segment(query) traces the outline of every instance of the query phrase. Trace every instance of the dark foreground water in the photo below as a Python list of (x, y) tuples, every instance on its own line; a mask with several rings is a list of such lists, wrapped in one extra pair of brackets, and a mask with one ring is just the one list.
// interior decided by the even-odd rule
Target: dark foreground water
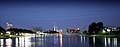
[(4, 39), (0, 39), (0, 47), (120, 47), (120, 38), (112, 37), (88, 37), (82, 36), (68, 35), (44, 35), (42, 36), (32, 36), (24, 37), (12, 38)]

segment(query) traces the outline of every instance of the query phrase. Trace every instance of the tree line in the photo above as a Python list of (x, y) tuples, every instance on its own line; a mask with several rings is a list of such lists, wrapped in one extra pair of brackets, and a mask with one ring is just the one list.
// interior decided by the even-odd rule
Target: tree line
[(101, 32), (101, 31), (103, 28), (104, 27), (103, 22), (97, 22), (99, 23), (94, 22), (90, 24), (88, 28), (88, 33), (92, 34), (96, 34), (100, 32)]
[(12, 34), (14, 34), (19, 33), (17, 34), (22, 33), (36, 33), (30, 30), (24, 29), (12, 28), (6, 30), (0, 26), (0, 33), (4, 33), (4, 34), (8, 31)]
[[(107, 31), (105, 32), (106, 36), (107, 35), (109, 34), (114, 35), (120, 35), (120, 27), (116, 27), (116, 29), (111, 28), (107, 27), (104, 26), (103, 22), (97, 22), (99, 23), (93, 22), (88, 26), (88, 31), (84, 31), (83, 34), (103, 34), (103, 30)], [(109, 29), (111, 31), (108, 31), (106, 30)], [(106, 29), (105, 30), (105, 28), (106, 28)]]

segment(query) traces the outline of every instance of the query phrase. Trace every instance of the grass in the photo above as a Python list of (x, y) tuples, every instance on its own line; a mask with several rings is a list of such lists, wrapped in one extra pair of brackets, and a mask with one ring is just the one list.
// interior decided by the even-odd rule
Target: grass
[(120, 37), (120, 35), (111, 35), (108, 33), (100, 33), (98, 34), (80, 34), (80, 36), (88, 36), (92, 37), (97, 36), (109, 37), (114, 37), (115, 36)]
[(20, 37), (25, 36), (23, 35), (15, 35), (3, 34), (4, 35), (0, 35), (0, 38), (9, 38)]
[(11, 38), (20, 37), (31, 36), (42, 36), (40, 34), (36, 34), (26, 35), (22, 34), (24, 35), (14, 35), (6, 34), (2, 34), (1, 36), (0, 34), (0, 38)]

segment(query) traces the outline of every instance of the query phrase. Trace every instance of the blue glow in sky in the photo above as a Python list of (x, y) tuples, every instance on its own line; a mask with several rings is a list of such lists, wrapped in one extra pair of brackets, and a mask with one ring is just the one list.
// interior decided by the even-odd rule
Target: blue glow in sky
[(41, 26), (42, 27), (46, 29), (52, 29), (55, 24), (59, 29), (63, 28), (61, 29), (72, 28), (78, 28), (78, 27), (83, 30), (87, 29), (88, 25), (93, 22), (95, 21), (96, 22), (104, 22), (105, 26), (120, 26), (120, 3), (119, 3), (120, 1), (5, 1), (0, 3), (0, 26), (4, 27), (5, 29), (6, 25), (5, 22), (9, 22), (15, 25), (14, 26), (14, 27), (23, 28), (30, 28), (34, 26), (35, 27)]

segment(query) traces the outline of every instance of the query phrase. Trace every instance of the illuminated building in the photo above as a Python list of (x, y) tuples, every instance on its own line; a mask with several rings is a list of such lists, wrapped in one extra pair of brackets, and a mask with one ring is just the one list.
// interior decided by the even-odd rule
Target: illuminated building
[(5, 29), (8, 29), (13, 28), (13, 24), (9, 23), (5, 23), (7, 24), (7, 28)]
[[(8, 29), (13, 28), (13, 24), (9, 23), (5, 23), (7, 24), (7, 28), (5, 29)], [(11, 32), (9, 31), (5, 32), (8, 34), (11, 34)]]
[(76, 29), (67, 29), (67, 32), (70, 33), (80, 33), (80, 29), (78, 28)]

